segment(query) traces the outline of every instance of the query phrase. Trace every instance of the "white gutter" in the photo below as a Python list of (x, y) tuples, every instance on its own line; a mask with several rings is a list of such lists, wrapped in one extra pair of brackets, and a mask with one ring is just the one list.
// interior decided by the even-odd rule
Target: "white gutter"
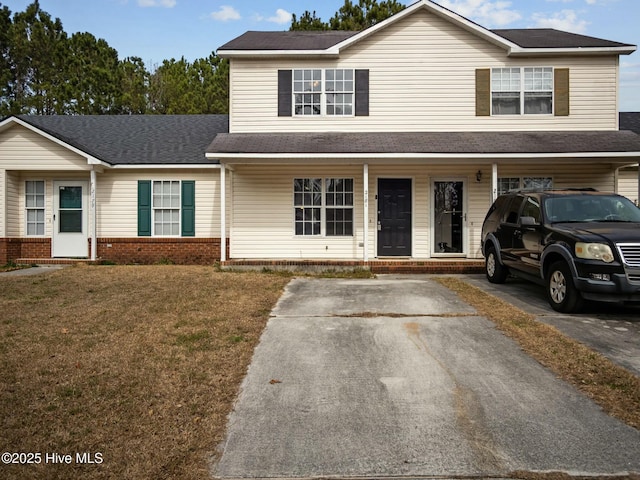
[(133, 169), (137, 170), (146, 169), (219, 169), (221, 168), (220, 164), (214, 164), (210, 163), (204, 164), (177, 164), (131, 164), (121, 165), (123, 164), (110, 165), (111, 168), (120, 170), (121, 169)]
[(331, 154), (309, 153), (208, 153), (206, 158), (222, 160), (238, 160), (242, 159), (265, 160), (287, 160), (294, 161), (312, 159), (335, 160), (355, 160), (396, 159), (440, 159), (444, 160), (495, 159), (534, 159), (581, 158), (625, 158), (640, 157), (640, 151), (635, 152), (584, 152), (562, 153), (484, 153), (480, 154), (472, 153), (351, 153)]

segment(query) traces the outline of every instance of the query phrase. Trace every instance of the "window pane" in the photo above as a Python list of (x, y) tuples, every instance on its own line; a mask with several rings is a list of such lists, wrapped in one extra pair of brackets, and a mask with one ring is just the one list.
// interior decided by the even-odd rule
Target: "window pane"
[(525, 97), (524, 114), (552, 114), (552, 92), (541, 92), (539, 93), (525, 93)]
[(492, 102), (493, 114), (498, 115), (511, 115), (520, 114), (520, 95), (518, 92), (514, 93), (509, 92), (505, 93), (499, 93), (492, 93)]

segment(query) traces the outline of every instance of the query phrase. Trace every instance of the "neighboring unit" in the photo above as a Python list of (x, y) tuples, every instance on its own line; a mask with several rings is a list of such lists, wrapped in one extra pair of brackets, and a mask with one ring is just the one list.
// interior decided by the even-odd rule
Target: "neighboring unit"
[[(640, 136), (618, 128), (619, 57), (637, 50), (631, 45), (553, 30), (488, 30), (428, 0), (421, 0), (386, 20), (360, 32), (248, 32), (222, 46), (216, 53), (230, 61), (230, 112), (227, 120), (204, 116), (197, 121), (212, 124), (192, 135), (188, 118), (159, 134), (151, 124), (134, 136), (135, 122), (153, 122), (149, 117), (125, 117), (118, 131), (100, 126), (101, 118), (89, 117), (96, 130), (82, 128), (83, 120), (56, 121), (40, 117), (11, 117), (0, 123), (0, 216), (0, 261), (16, 256), (15, 243), (22, 245), (20, 256), (76, 256), (121, 261), (149, 262), (160, 257), (143, 252), (167, 247), (162, 257), (176, 261), (222, 262), (228, 265), (276, 263), (332, 262), (367, 266), (377, 262), (459, 262), (482, 259), (481, 228), (486, 209), (499, 194), (517, 188), (587, 186), (615, 192), (621, 171), (639, 162)], [(75, 239), (74, 255), (56, 248), (68, 240), (60, 238), (60, 219), (77, 226), (86, 211), (87, 239)], [(186, 157), (177, 147), (192, 141), (201, 149)], [(119, 152), (113, 159), (100, 148), (118, 143)], [(202, 254), (175, 258), (182, 247)]]

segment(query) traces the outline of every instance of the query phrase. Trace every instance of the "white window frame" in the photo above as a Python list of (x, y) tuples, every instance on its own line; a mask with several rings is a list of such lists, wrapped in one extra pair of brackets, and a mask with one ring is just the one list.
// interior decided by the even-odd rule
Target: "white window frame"
[[(159, 237), (181, 237), (182, 224), (182, 180), (151, 180), (151, 199), (152, 215), (151, 219), (152, 229), (152, 236)], [(163, 218), (159, 223), (156, 219), (156, 214), (162, 212), (170, 212), (177, 211), (177, 222), (170, 220), (166, 222)], [(170, 191), (168, 197), (168, 203), (164, 190), (164, 184), (177, 184), (177, 208), (172, 204), (176, 196)], [(167, 225), (177, 225), (177, 233), (158, 233), (155, 226), (158, 222), (163, 228)], [(162, 185), (162, 191), (156, 194), (156, 184)], [(156, 205), (156, 199), (161, 199), (162, 205)]]
[[(355, 113), (355, 69), (351, 68), (309, 68), (292, 70), (292, 101), (293, 115), (297, 117), (353, 117)], [(330, 98), (342, 96), (342, 102), (330, 101)], [(349, 72), (350, 78), (344, 78), (345, 72)], [(344, 99), (350, 95), (350, 102)], [(343, 79), (338, 79), (340, 71)], [(312, 97), (318, 95), (318, 100)], [(299, 96), (303, 96), (300, 102)], [(330, 114), (331, 108), (335, 108)], [(350, 84), (351, 89), (347, 88)], [(344, 88), (335, 88), (340, 86)]]
[[(525, 190), (523, 191), (539, 188), (544, 188), (548, 189), (553, 188), (554, 181), (553, 177), (548, 177), (525, 175), (526, 176), (500, 177), (498, 179), (498, 196), (515, 190)], [(505, 191), (501, 188), (504, 181), (508, 181), (513, 185), (517, 180), (518, 186)], [(531, 187), (527, 185), (533, 182), (546, 184), (548, 186), (538, 187)]]
[[(296, 238), (313, 237), (353, 237), (355, 233), (355, 180), (351, 177), (301, 177), (292, 178), (293, 190), (293, 233)], [(327, 234), (327, 210), (351, 210), (351, 233), (341, 234)], [(351, 181), (351, 190), (329, 192), (329, 183), (339, 181)], [(311, 233), (305, 232), (304, 224), (314, 224), (319, 223), (318, 231), (311, 226)], [(305, 209), (312, 209), (318, 212), (317, 220), (314, 215), (309, 219), (306, 215)], [(342, 198), (342, 205), (333, 204), (328, 200), (331, 195), (335, 199)], [(308, 188), (300, 190), (295, 187), (300, 185)], [(302, 233), (298, 233), (299, 225), (302, 225)], [(320, 190), (315, 190), (313, 185), (318, 185)], [(313, 197), (319, 195), (319, 202)], [(346, 220), (338, 220), (344, 222)]]
[[(46, 229), (46, 182), (43, 180), (25, 180), (24, 184), (25, 188), (24, 198), (25, 202), (25, 236), (34, 237), (41, 237), (45, 235)], [(38, 184), (42, 185), (42, 193), (35, 192), (30, 194), (28, 187), (31, 183), (34, 187)], [(37, 219), (34, 221), (29, 219), (30, 212), (41, 212), (41, 219)], [(29, 225), (35, 225), (36, 233), (29, 233)], [(35, 201), (35, 205), (30, 205), (30, 198)], [(41, 207), (38, 203), (38, 198), (41, 198)], [(41, 229), (41, 233), (37, 231), (39, 226)]]
[[(492, 116), (554, 116), (554, 97), (555, 93), (554, 74), (554, 68), (547, 66), (531, 66), (527, 67), (496, 67), (491, 69), (491, 104)], [(498, 113), (494, 107), (494, 94), (512, 94), (512, 97), (518, 97), (519, 101), (519, 112), (515, 113)], [(527, 98), (537, 94), (540, 95), (544, 94), (545, 99), (550, 94), (550, 112), (526, 112)], [(508, 70), (511, 76), (518, 77), (509, 81), (497, 76), (499, 74), (505, 74)]]

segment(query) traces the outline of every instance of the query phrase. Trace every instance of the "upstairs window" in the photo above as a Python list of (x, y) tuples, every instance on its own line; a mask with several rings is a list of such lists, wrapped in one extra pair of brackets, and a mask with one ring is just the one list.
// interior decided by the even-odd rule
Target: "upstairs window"
[(553, 115), (553, 98), (554, 76), (553, 67), (518, 67), (516, 68), (494, 68), (491, 72), (491, 87), (492, 109), (493, 115), (518, 115), (522, 114), (529, 115)]
[(307, 69), (303, 70), (293, 70), (294, 79), (293, 83), (294, 105), (296, 115), (320, 115), (322, 111), (321, 105), (322, 93), (322, 70), (318, 69)]
[(293, 71), (293, 99), (295, 115), (311, 115), (348, 116), (353, 115), (354, 95), (354, 70), (348, 69), (300, 69)]

